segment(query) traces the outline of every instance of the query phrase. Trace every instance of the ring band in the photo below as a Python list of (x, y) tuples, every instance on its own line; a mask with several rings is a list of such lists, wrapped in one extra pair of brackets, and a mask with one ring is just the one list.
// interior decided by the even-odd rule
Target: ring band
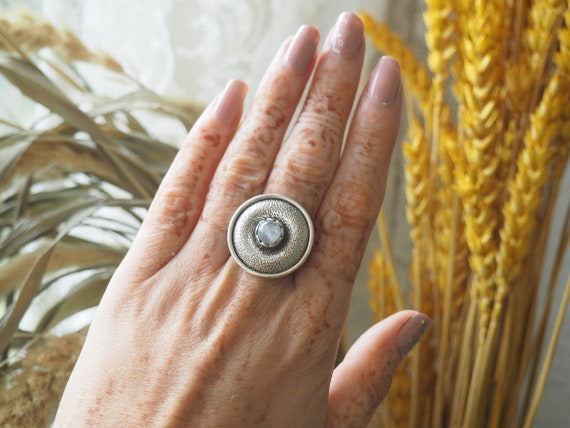
[(276, 278), (285, 276), (297, 270), (307, 259), (311, 251), (314, 239), (314, 228), (310, 217), (306, 210), (298, 203), (292, 199), (282, 195), (272, 194), (255, 196), (247, 201), (238, 208), (230, 220), (227, 238), (230, 251), (233, 257), (240, 266), (252, 275)]

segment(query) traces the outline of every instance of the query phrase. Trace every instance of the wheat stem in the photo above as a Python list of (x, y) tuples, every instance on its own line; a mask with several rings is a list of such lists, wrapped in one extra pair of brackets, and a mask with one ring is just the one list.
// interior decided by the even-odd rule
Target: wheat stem
[(400, 311), (406, 308), (402, 292), (402, 288), (399, 282), (395, 267), (395, 263), (391, 249), (390, 238), (387, 230), (385, 216), (382, 210), (377, 221), (377, 225), (380, 236), (382, 249), (384, 254), (384, 258), (389, 276), (392, 280), (390, 282), (396, 310)]
[[(520, 0), (451, 0), (428, 0), (424, 16), (430, 76), (405, 45), (385, 24), (375, 23), (365, 16), (365, 27), (377, 48), (401, 60), (409, 114), (408, 142), (403, 146), (406, 159), (406, 212), (413, 246), (410, 273), (414, 306), (431, 314), (435, 327), (410, 360), (411, 394), (391, 401), (390, 405), (408, 405), (408, 426), (514, 426), (522, 418), (525, 394), (536, 392), (532, 377), (538, 367), (544, 321), (552, 304), (548, 298), (544, 313), (539, 313), (538, 302), (548, 234), (560, 180), (560, 172), (570, 152), (570, 14), (567, 0), (524, 1)], [(448, 82), (458, 102), (457, 125), (445, 100)], [(388, 421), (394, 426), (402, 420), (391, 416)], [(557, 257), (562, 257), (563, 247), (558, 247)], [(383, 252), (391, 256), (384, 243)]]
[(455, 197), (453, 201), (453, 211), (451, 229), (452, 238), (450, 240), (446, 278), (446, 282), (444, 290), (444, 300), (439, 339), (438, 360), (441, 364), (439, 376), (437, 378), (435, 391), (434, 410), (432, 425), (437, 426), (443, 423), (443, 412), (445, 396), (445, 380), (449, 380), (451, 377), (452, 364), (448, 365), (449, 357), (449, 346), (451, 330), (452, 308), (452, 297), (454, 288), (455, 268), (453, 261), (456, 250), (456, 239), (453, 237), (458, 233), (459, 215), (459, 198)]
[(524, 423), (524, 428), (530, 428), (537, 412), (544, 389), (544, 388), (559, 337), (564, 323), (564, 319), (567, 307), (570, 300), (570, 276), (566, 284), (553, 330), (549, 343), (536, 388), (527, 414)]

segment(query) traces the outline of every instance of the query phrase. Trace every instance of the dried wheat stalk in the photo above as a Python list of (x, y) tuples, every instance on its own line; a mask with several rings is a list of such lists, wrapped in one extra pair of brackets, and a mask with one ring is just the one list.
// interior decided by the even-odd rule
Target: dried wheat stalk
[[(407, 141), (403, 146), (405, 159), (407, 214), (413, 248), (410, 265), (411, 293), (400, 292), (409, 305), (429, 313), (433, 319), (432, 334), (409, 359), (409, 375), (396, 395), (389, 396), (389, 406), (409, 408), (405, 419), (388, 419), (389, 409), (380, 411), (385, 426), (425, 427), (430, 426), (495, 427), (531, 424), (548, 366), (540, 367), (542, 343), (547, 336), (546, 321), (554, 304), (550, 299), (544, 307), (537, 307), (538, 295), (543, 287), (551, 297), (560, 275), (568, 274), (559, 263), (570, 242), (566, 232), (556, 252), (557, 267), (547, 285), (541, 279), (549, 231), (561, 175), (567, 164), (570, 147), (570, 57), (570, 14), (567, 0), (504, 1), (426, 0), (425, 20), (429, 73), (406, 45), (386, 25), (364, 16), (366, 30), (378, 50), (400, 59), (407, 93), (409, 124)], [(394, 272), (386, 237), (380, 253), (370, 265), (371, 280), (384, 272)], [(392, 306), (390, 293), (377, 289), (370, 299), (382, 296), (382, 317)], [(558, 330), (549, 341), (548, 356), (554, 351)], [(447, 103), (453, 94), (456, 111)], [(398, 284), (398, 277), (388, 282)]]

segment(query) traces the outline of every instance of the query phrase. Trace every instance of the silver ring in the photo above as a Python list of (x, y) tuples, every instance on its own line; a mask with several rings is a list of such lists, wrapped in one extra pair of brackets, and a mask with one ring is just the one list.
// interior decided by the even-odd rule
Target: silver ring
[(228, 246), (233, 257), (242, 268), (251, 274), (262, 277), (271, 277), (276, 278), (285, 276), (297, 270), (307, 259), (311, 251), (314, 239), (314, 228), (310, 217), (306, 210), (297, 202), (283, 195), (271, 194), (255, 196), (247, 201), (238, 208), (230, 220), (227, 238)]

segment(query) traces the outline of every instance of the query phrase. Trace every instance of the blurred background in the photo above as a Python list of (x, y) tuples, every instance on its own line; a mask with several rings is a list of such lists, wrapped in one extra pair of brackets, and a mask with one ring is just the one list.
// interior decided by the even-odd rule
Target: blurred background
[[(423, 2), (419, 0), (384, 1), (380, 0), (290, 0), (286, 2), (271, 0), (0, 0), (1, 14), (13, 14), (19, 11), (28, 11), (46, 18), (57, 26), (70, 28), (92, 50), (108, 53), (120, 63), (127, 73), (155, 92), (171, 99), (188, 100), (206, 105), (221, 90), (230, 78), (240, 78), (250, 85), (249, 101), (262, 75), (279, 45), (303, 24), (313, 24), (320, 30), (324, 39), (341, 11), (365, 11), (377, 19), (386, 21), (414, 50), (419, 58), (425, 58), (424, 24), (422, 20)], [(536, 427), (570, 427), (570, 367), (570, 315), (566, 314), (566, 323), (535, 424)], [(393, 243), (394, 257), (398, 263), (400, 278), (406, 279), (411, 245), (405, 220), (402, 157), (396, 148), (385, 205), (385, 211)], [(373, 322), (368, 303), (366, 262), (371, 255), (369, 250), (356, 286), (347, 329), (348, 342), (352, 342)], [(167, 122), (156, 124), (155, 130), (169, 141), (182, 141), (184, 130)], [(368, 75), (381, 54), (368, 46), (363, 78)], [(14, 110), (7, 87), (0, 78), (0, 108)], [(36, 111), (29, 105), (22, 105), (17, 113), (19, 118), (34, 117)], [(100, 77), (100, 90), (112, 94), (113, 85), (106, 86), (105, 76)], [(567, 174), (562, 194), (570, 195), (570, 180)], [(373, 236), (369, 248), (378, 245), (377, 237)]]

